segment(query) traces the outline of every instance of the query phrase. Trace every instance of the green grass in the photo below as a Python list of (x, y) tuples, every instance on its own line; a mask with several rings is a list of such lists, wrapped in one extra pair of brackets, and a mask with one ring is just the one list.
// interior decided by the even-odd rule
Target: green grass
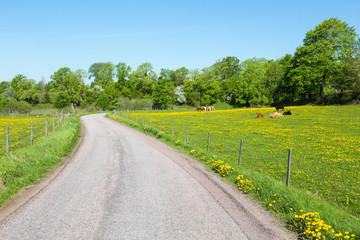
[[(185, 149), (189, 153), (193, 150), (200, 155), (194, 156), (207, 162), (214, 154), (235, 168), (235, 173), (224, 178), (233, 183), (238, 174), (242, 174), (261, 190), (248, 193), (262, 202), (264, 206), (286, 221), (295, 231), (300, 231), (297, 215), (309, 212), (319, 212), (321, 218), (338, 232), (355, 234), (360, 237), (360, 210), (359, 199), (360, 168), (358, 158), (360, 150), (358, 146), (360, 139), (360, 106), (341, 106), (319, 107), (306, 106), (292, 108), (293, 115), (284, 117), (280, 119), (255, 119), (256, 112), (260, 111), (266, 116), (275, 111), (273, 108), (245, 109), (202, 113), (198, 112), (141, 112), (123, 113), (125, 117), (132, 115), (133, 121), (117, 115), (118, 120), (155, 136), (160, 132), (160, 120), (162, 127), (162, 133), (157, 136), (175, 146)], [(289, 148), (293, 149), (291, 187), (285, 187), (287, 152)], [(244, 139), (244, 148), (241, 167), (237, 166), (240, 139)], [(206, 153), (208, 132), (211, 132), (211, 138), (210, 155)], [(185, 144), (185, 134), (187, 126), (189, 143)], [(146, 126), (141, 126), (143, 117)], [(174, 138), (171, 137), (174, 123)], [(148, 127), (151, 119), (152, 127)], [(138, 124), (134, 121), (138, 117)]]
[(79, 118), (74, 116), (69, 117), (65, 117), (63, 122), (57, 130), (46, 137), (44, 137), (33, 145), (19, 150), (7, 157), (0, 159), (0, 206), (13, 195), (21, 189), (31, 184), (35, 183), (44, 176), (59, 163), (61, 162), (61, 159), (70, 153), (77, 142), (80, 134), (80, 125)]

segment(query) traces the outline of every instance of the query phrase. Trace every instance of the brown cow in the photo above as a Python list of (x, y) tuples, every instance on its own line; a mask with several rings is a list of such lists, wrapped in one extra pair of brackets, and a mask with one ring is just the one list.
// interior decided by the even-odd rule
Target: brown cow
[(256, 118), (263, 118), (264, 116), (260, 113), (255, 113), (257, 114)]
[(206, 111), (206, 107), (197, 107), (197, 111)]

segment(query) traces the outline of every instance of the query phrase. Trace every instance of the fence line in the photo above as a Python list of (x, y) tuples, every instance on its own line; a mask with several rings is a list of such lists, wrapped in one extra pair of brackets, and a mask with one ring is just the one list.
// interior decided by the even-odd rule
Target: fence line
[[(192, 142), (189, 138), (189, 136), (188, 127), (186, 126), (184, 135), (180, 134), (180, 135), (175, 136), (175, 126), (176, 125), (172, 124), (171, 131), (171, 136), (172, 138), (176, 137), (183, 140), (187, 143), (191, 143), (195, 148), (198, 144), (199, 143)], [(288, 159), (286, 181), (286, 186), (290, 187), (290, 176), (291, 158), (291, 154), (292, 150), (290, 149), (289, 148)], [(240, 144), (239, 152), (238, 165), (240, 165), (242, 160), (243, 144), (243, 139), (241, 139)], [(165, 123), (164, 125), (162, 120), (158, 120), (159, 126), (159, 130), (166, 133), (165, 127), (166, 125)], [(208, 132), (207, 143), (207, 150), (209, 153), (211, 144), (210, 132)], [(156, 121), (151, 118), (149, 120), (150, 125), (148, 126), (155, 128), (156, 128), (156, 125), (157, 121)], [(143, 120), (142, 124), (144, 125), (144, 116), (142, 116), (142, 120)], [(182, 136), (183, 136), (185, 135), (185, 139), (182, 139), (181, 135)], [(127, 114), (127, 118), (129, 119), (129, 117)], [(124, 114), (123, 117), (125, 117)]]
[[(49, 135), (49, 121), (48, 117), (29, 118), (23, 117), (17, 118), (0, 118), (0, 126), (3, 130), (5, 127), (5, 134), (3, 131), (2, 135), (0, 129), (0, 146), (7, 146), (5, 147), (0, 147), (0, 157), (4, 155), (9, 156), (11, 152), (15, 151), (22, 148), (26, 146), (33, 145), (35, 141), (39, 140), (41, 137)], [(59, 127), (63, 117), (63, 113), (59, 115), (53, 115), (52, 126), (54, 132), (56, 128), (55, 122), (57, 121)]]

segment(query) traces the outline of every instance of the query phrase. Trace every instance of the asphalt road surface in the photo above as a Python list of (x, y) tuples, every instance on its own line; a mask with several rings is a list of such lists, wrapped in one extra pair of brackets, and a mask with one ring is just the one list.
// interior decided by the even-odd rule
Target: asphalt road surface
[(216, 175), (205, 170), (203, 166), (188, 157), (173, 150), (159, 141), (104, 117), (104, 114), (83, 116), (81, 120), (84, 128), (82, 141), (73, 157), (60, 173), (42, 190), (0, 223), (0, 239), (45, 239), (49, 240), (62, 239), (229, 239), (294, 239), (294, 235), (288, 232), (272, 217), (234, 188), (224, 182)]

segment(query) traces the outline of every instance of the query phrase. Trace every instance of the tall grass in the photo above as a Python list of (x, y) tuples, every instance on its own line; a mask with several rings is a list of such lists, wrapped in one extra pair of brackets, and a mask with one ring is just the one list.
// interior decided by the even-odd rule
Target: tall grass
[(33, 145), (22, 149), (15, 152), (8, 157), (6, 157), (0, 160), (0, 206), (8, 199), (21, 189), (31, 184), (36, 183), (39, 179), (45, 175), (60, 162), (63, 157), (69, 154), (79, 139), (80, 131), (80, 125), (79, 118), (75, 116), (71, 116), (69, 117), (65, 117), (61, 125), (57, 130)]

